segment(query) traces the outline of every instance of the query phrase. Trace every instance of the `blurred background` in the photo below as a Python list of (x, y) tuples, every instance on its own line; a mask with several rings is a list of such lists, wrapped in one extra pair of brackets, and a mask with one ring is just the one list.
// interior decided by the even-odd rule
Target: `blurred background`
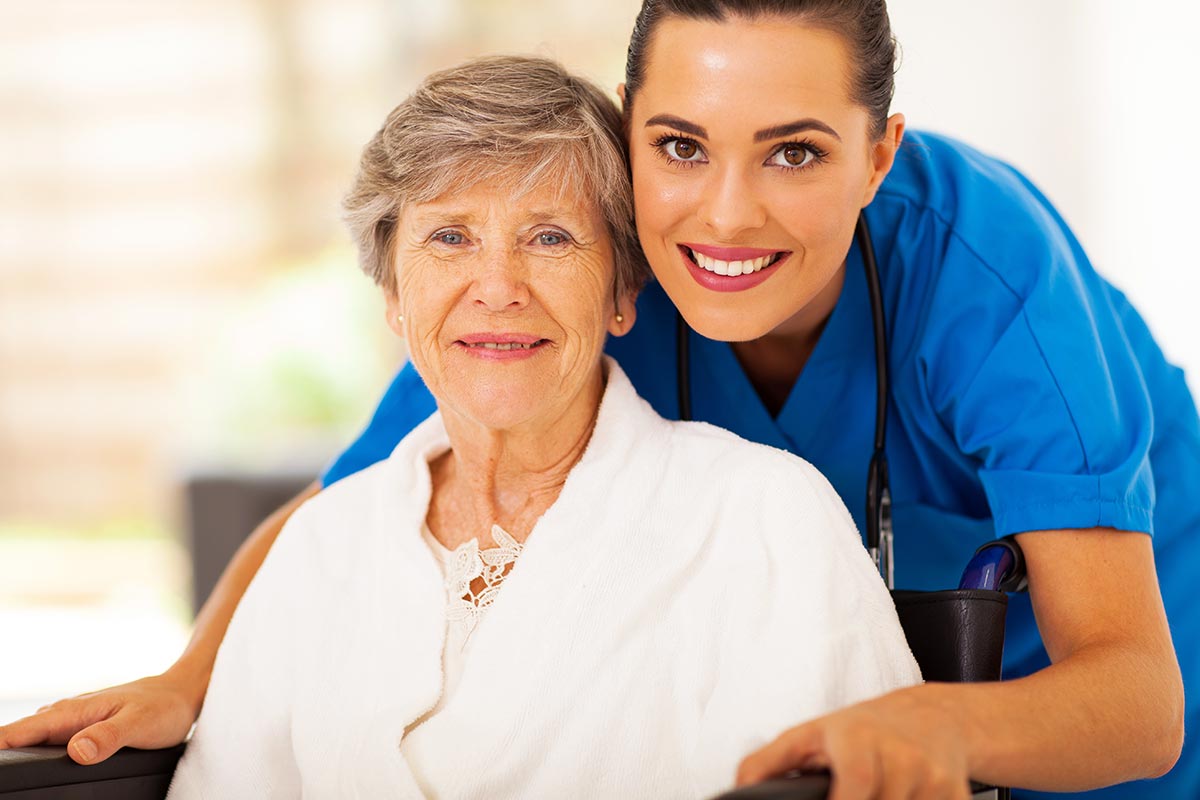
[[(361, 146), (424, 73), (485, 51), (548, 54), (611, 88), (619, 81), (637, 0), (132, 0), (0, 0), (0, 723), (30, 711), (47, 700), (163, 670), (183, 648), (193, 610), (188, 534), (197, 488), (228, 477), (305, 484), (353, 438), (404, 356), (382, 323), (382, 301), (356, 266), (337, 214)], [(1136, 7), (1113, 0), (1014, 0), (1000, 5), (938, 0), (891, 0), (893, 26), (904, 51), (895, 106), (913, 127), (951, 133), (1016, 164), (1046, 191), (1076, 230), (1098, 268), (1136, 301), (1167, 352), (1194, 379), (1200, 372), (1197, 258), (1185, 238), (1194, 226), (1200, 155), (1197, 150), (1200, 9), (1174, 0), (1145, 0)]]

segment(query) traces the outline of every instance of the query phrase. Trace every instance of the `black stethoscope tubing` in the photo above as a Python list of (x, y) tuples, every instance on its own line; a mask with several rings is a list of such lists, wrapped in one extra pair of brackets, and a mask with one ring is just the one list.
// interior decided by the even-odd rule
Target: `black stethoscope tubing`
[[(889, 379), (886, 322), (881, 284), (874, 249), (865, 215), (860, 213), (856, 224), (855, 238), (860, 250), (866, 274), (873, 326), (876, 373), (876, 407), (873, 450), (868, 469), (866, 500), (866, 546), (889, 589), (894, 588), (893, 540), (889, 478), (885, 450)], [(677, 309), (677, 380), (679, 415), (681, 420), (691, 420), (689, 326)]]

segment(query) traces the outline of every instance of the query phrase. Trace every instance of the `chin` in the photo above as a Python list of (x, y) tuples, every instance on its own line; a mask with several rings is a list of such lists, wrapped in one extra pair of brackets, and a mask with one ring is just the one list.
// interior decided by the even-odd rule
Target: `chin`
[(544, 394), (527, 386), (491, 385), (481, 383), (475, 385), (451, 400), (450, 404), (461, 414), (490, 429), (501, 430), (514, 428), (537, 417), (541, 408), (546, 405)]
[(731, 342), (743, 342), (758, 339), (770, 333), (780, 322), (771, 317), (760, 314), (746, 314), (726, 306), (715, 308), (702, 308), (685, 311), (681, 310), (685, 319), (691, 328), (704, 337), (718, 341)]

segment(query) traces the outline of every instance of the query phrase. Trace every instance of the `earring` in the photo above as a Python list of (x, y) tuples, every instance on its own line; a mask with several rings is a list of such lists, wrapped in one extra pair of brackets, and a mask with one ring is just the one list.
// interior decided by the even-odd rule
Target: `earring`
[(618, 324), (622, 324), (624, 321), (624, 315), (618, 312), (615, 316), (615, 320)]
[(404, 320), (404, 316), (401, 314), (397, 314), (396, 319), (397, 323), (399, 324), (403, 324)]

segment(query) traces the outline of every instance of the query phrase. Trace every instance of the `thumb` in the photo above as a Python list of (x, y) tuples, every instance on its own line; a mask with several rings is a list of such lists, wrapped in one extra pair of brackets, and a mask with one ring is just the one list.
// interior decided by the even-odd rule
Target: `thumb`
[(119, 713), (113, 717), (96, 723), (76, 733), (69, 741), (67, 747), (68, 755), (76, 762), (82, 764), (92, 764), (104, 761), (128, 743), (128, 713)]

